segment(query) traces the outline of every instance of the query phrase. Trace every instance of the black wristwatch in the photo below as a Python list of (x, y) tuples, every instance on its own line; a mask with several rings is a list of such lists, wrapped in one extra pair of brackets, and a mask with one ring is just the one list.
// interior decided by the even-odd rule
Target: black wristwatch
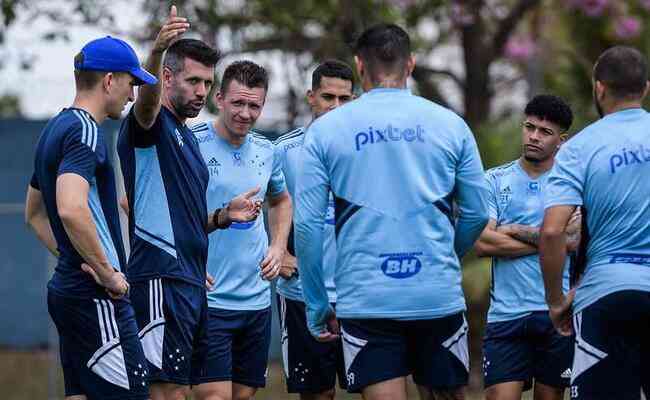
[[(217, 229), (225, 229), (229, 228), (232, 223), (231, 219), (227, 224), (223, 224), (221, 225), (220, 226), (218, 217), (220, 213), (224, 208), (217, 208), (213, 214), (213, 221), (212, 221), (216, 228)], [(226, 211), (227, 212), (228, 207), (225, 208)]]

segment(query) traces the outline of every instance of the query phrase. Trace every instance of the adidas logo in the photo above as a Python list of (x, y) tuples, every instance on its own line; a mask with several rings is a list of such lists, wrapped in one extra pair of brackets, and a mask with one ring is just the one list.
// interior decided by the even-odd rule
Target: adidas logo
[(207, 165), (210, 166), (218, 166), (222, 165), (215, 159), (217, 158), (212, 157), (209, 161)]
[(512, 192), (510, 186), (508, 186), (502, 190), (501, 193), (504, 194), (511, 194)]
[(572, 372), (570, 368), (568, 368), (561, 374), (561, 378), (571, 379)]

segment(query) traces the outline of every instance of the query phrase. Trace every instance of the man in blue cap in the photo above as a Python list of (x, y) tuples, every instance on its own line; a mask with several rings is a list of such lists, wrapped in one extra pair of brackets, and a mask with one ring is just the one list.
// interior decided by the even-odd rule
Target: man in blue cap
[(48, 309), (60, 335), (60, 348), (67, 399), (144, 399), (148, 397), (146, 378), (148, 371), (143, 351), (139, 341), (135, 315), (128, 299), (129, 285), (121, 271), (126, 264), (124, 247), (121, 238), (113, 167), (109, 157), (108, 141), (100, 125), (107, 118), (118, 119), (127, 103), (134, 100), (134, 85), (156, 84), (157, 79), (141, 68), (134, 50), (124, 41), (109, 36), (89, 42), (74, 59), (76, 96), (72, 106), (63, 110), (48, 122), (39, 139), (36, 150), (33, 176), (27, 190), (26, 220), (38, 237), (58, 259), (54, 275), (48, 285)]

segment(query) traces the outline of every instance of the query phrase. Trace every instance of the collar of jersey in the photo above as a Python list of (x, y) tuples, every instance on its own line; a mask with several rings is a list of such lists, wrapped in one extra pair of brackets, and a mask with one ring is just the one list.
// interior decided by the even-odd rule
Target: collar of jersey
[(630, 108), (624, 109), (607, 115), (602, 119), (624, 119), (636, 117), (646, 113), (644, 109), (640, 107), (636, 107)]
[(374, 88), (364, 94), (365, 95), (372, 95), (385, 93), (389, 93), (398, 94), (396, 93), (405, 94), (410, 94), (410, 90), (407, 88), (387, 88), (377, 87), (379, 88)]
[(98, 124), (97, 123), (91, 113), (86, 110), (76, 107), (69, 107), (64, 109), (67, 111), (68, 110), (72, 111), (73, 110), (77, 110), (82, 112), (86, 115), (96, 124)]

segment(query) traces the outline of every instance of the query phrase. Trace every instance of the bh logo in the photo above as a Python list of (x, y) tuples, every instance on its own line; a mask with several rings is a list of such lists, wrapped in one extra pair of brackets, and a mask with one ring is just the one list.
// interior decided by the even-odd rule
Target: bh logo
[(380, 254), (380, 257), (385, 257), (385, 259), (381, 265), (382, 272), (389, 277), (397, 279), (403, 279), (411, 277), (417, 274), (421, 270), (422, 264), (417, 256), (423, 255), (420, 251), (415, 253), (402, 253)]

